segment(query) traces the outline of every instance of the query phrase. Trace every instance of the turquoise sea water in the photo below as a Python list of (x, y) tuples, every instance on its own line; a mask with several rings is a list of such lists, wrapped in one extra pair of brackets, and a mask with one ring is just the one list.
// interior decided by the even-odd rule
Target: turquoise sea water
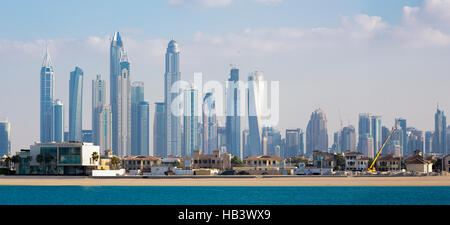
[(226, 205), (424, 205), (441, 204), (450, 205), (450, 187), (164, 187), (108, 186), (89, 187), (77, 186), (0, 186), (0, 204), (7, 205), (106, 205)]

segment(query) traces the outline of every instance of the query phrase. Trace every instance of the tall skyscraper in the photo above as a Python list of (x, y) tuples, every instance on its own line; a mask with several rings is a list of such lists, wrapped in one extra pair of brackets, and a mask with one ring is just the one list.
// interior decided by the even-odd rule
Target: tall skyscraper
[(373, 139), (374, 147), (374, 151), (377, 152), (381, 146), (382, 144), (382, 123), (381, 116), (372, 116), (371, 119), (371, 126), (372, 131), (371, 132)]
[(425, 144), (424, 155), (430, 155), (433, 151), (432, 152), (433, 144), (433, 138), (434, 136), (432, 131), (428, 131), (426, 132), (425, 133)]
[(342, 139), (340, 141), (341, 147), (340, 146), (341, 152), (349, 151), (354, 152), (356, 151), (356, 133), (355, 128), (351, 125), (348, 126), (343, 128), (341, 132), (340, 138)]
[(105, 105), (107, 105), (106, 100), (106, 81), (102, 79), (100, 74), (98, 75), (97, 75), (95, 80), (92, 80), (92, 123), (93, 141), (94, 145), (99, 145), (100, 147), (100, 138), (101, 140), (100, 133), (101, 131), (98, 129), (101, 127), (99, 123), (102, 119), (100, 115), (100, 113)]
[(361, 153), (362, 153), (366, 156), (373, 159), (374, 157), (374, 149), (373, 138), (371, 134), (366, 132), (362, 138), (360, 138)]
[(121, 61), (122, 56), (121, 55), (124, 49), (120, 34), (116, 32), (113, 37), (111, 41), (110, 50), (110, 102), (112, 113), (112, 140), (113, 144), (112, 146), (114, 155), (118, 155), (126, 152), (122, 147), (122, 129), (120, 129), (122, 125), (121, 119), (122, 115), (120, 115), (121, 108), (118, 104), (119, 96), (118, 88), (119, 88), (118, 80), (122, 80)]
[(227, 152), (232, 154), (241, 158), (243, 157), (241, 146), (241, 126), (240, 128), (241, 120), (240, 114), (241, 106), (241, 94), (239, 90), (239, 68), (233, 67), (230, 72), (230, 77), (228, 80), (226, 90), (226, 132), (228, 140), (227, 145)]
[(218, 150), (218, 138), (217, 134), (218, 124), (216, 116), (215, 99), (214, 94), (210, 92), (205, 95), (203, 101), (203, 105), (202, 109), (203, 109), (202, 117), (203, 121), (202, 126), (203, 124), (202, 135), (202, 152), (208, 154), (212, 154), (214, 150)]
[(165, 146), (166, 141), (165, 126), (165, 106), (163, 102), (159, 102), (155, 103), (155, 111), (153, 127), (153, 156), (166, 157), (168, 156)]
[(172, 155), (176, 155), (180, 156), (182, 152), (182, 137), (181, 116), (177, 115), (173, 110), (180, 110), (180, 105), (172, 104), (177, 96), (180, 95), (180, 88), (177, 84), (181, 77), (180, 68), (180, 52), (177, 41), (171, 40), (168, 45), (165, 58), (165, 78), (164, 91), (165, 89), (164, 98), (165, 107), (166, 131), (166, 144), (167, 154)]
[(49, 52), (47, 47), (45, 56), (42, 65), (40, 73), (40, 141), (44, 143), (53, 141), (53, 119), (54, 88), (54, 72), (50, 58)]
[(407, 135), (408, 137), (406, 154), (404, 155), (405, 157), (413, 155), (416, 150), (419, 150), (424, 156), (424, 136), (423, 132), (412, 127), (408, 127), (410, 128), (407, 128)]
[(11, 154), (11, 124), (7, 121), (0, 121), (0, 157), (4, 156), (5, 155)]
[(131, 84), (131, 154), (134, 155), (141, 155), (142, 149), (140, 148), (141, 144), (139, 140), (138, 140), (141, 136), (139, 126), (139, 119), (140, 119), (138, 115), (139, 111), (140, 103), (145, 100), (144, 99), (144, 83), (139, 81), (136, 81)]
[(342, 152), (341, 147), (340, 140), (341, 142), (341, 132), (339, 131), (335, 132), (334, 131), (333, 138), (333, 144), (331, 148), (331, 152), (334, 153), (340, 153)]
[(249, 132), (249, 148), (251, 156), (261, 155), (263, 153), (262, 151), (261, 140), (262, 128), (264, 125), (261, 120), (262, 107), (262, 103), (264, 95), (264, 83), (263, 73), (258, 71), (254, 71), (248, 78), (248, 110)]
[(82, 113), (83, 81), (83, 72), (81, 68), (75, 67), (74, 71), (70, 72), (69, 91), (69, 141), (82, 141)]
[(120, 69), (121, 73), (117, 79), (117, 83), (115, 100), (116, 108), (112, 110), (113, 114), (113, 149), (116, 149), (117, 155), (121, 157), (127, 156), (131, 156), (131, 91), (130, 64), (126, 52), (122, 50), (120, 61)]
[(64, 140), (64, 107), (62, 101), (58, 99), (58, 100), (55, 101), (54, 106), (54, 110), (53, 108), (54, 114), (54, 123), (53, 121), (54, 126), (53, 130), (54, 136), (53, 140), (56, 142), (63, 142)]
[(262, 128), (262, 143), (263, 155), (275, 155), (277, 146), (280, 147), (280, 151), (281, 149), (281, 132), (278, 130), (270, 126), (267, 126)]
[(98, 144), (100, 147), (100, 155), (104, 155), (106, 150), (111, 150), (112, 148), (112, 113), (111, 106), (107, 105), (103, 105), (98, 112), (98, 127), (96, 127), (98, 134), (97, 139), (98, 137)]
[(406, 119), (398, 118), (396, 118), (395, 121), (395, 125), (397, 129), (401, 128), (401, 136), (400, 141), (401, 155), (403, 156), (407, 156), (407, 139), (407, 123)]
[(441, 111), (438, 107), (435, 116), (435, 128), (433, 140), (433, 153), (444, 154), (445, 156), (446, 152), (446, 126), (447, 128), (446, 121), (446, 116), (444, 115), (444, 111)]
[(219, 125), (217, 130), (218, 142), (218, 149), (222, 151), (223, 152), (228, 152), (227, 145), (228, 147), (227, 136), (227, 132), (226, 127), (220, 126)]
[(366, 136), (366, 134), (368, 134), (372, 135), (372, 126), (371, 121), (372, 123), (371, 116), (369, 113), (361, 113), (359, 114), (358, 129), (358, 152), (362, 153), (362, 144), (364, 140), (363, 140)]
[(298, 155), (302, 155), (303, 153), (300, 152), (301, 144), (301, 139), (300, 141), (302, 131), (300, 130), (302, 129), (286, 129), (286, 139), (285, 152), (284, 157), (288, 158), (290, 157), (294, 157)]
[(184, 91), (184, 121), (183, 125), (184, 131), (184, 151), (182, 156), (192, 156), (194, 150), (199, 150), (200, 144), (198, 136), (199, 132), (199, 125), (200, 113), (198, 109), (199, 105), (198, 98), (199, 92), (196, 88), (192, 86)]
[(137, 122), (136, 126), (137, 132), (135, 132), (136, 136), (137, 136), (136, 140), (137, 144), (137, 150), (136, 155), (147, 155), (147, 157), (150, 153), (149, 148), (149, 103), (145, 101), (142, 101), (137, 104)]
[(316, 109), (312, 114), (307, 126), (306, 135), (306, 155), (311, 156), (314, 150), (324, 151), (328, 151), (328, 140), (327, 125), (327, 121), (325, 113), (322, 109)]
[(243, 155), (242, 159), (244, 159), (250, 156), (251, 156), (251, 152), (249, 144), (250, 140), (248, 139), (250, 138), (249, 131), (250, 130), (246, 129), (242, 131), (242, 143)]

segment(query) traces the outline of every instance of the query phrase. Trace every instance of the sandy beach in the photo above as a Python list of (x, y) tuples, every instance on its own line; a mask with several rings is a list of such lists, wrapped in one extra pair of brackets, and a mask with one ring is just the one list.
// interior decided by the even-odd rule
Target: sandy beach
[(269, 177), (209, 177), (180, 177), (140, 178), (130, 178), (126, 177), (116, 178), (69, 177), (56, 177), (16, 176), (4, 176), (0, 178), (0, 185), (19, 185), (68, 186), (450, 186), (450, 176), (435, 176), (413, 177), (311, 177), (291, 176)]

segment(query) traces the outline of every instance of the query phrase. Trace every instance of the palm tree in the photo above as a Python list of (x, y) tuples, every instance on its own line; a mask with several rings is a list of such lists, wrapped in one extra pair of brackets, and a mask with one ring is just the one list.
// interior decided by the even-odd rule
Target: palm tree
[(12, 159), (11, 156), (7, 155), (6, 156), (5, 158), (4, 156), (6, 164), (8, 168), (11, 168), (11, 163)]
[(119, 164), (120, 166), (121, 161), (120, 158), (119, 158), (115, 156), (114, 155), (111, 159), (111, 164), (114, 169), (116, 169)]
[(15, 155), (11, 157), (11, 161), (14, 163), (14, 167), (17, 171), (17, 166), (20, 162), (20, 157), (17, 155)]
[(99, 158), (100, 157), (97, 152), (93, 152), (91, 156), (92, 159), (95, 164), (96, 160), (97, 162)]
[(44, 162), (44, 158), (43, 155), (39, 154), (36, 156), (36, 160), (39, 164), (40, 170), (42, 170), (42, 165), (43, 167), (42, 162)]

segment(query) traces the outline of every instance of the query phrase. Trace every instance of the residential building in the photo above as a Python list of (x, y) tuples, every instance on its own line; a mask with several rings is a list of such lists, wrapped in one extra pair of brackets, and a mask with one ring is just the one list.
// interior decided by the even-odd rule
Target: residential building
[(96, 128), (96, 132), (98, 132), (97, 136), (97, 140), (98, 144), (96, 144), (100, 146), (100, 154), (102, 155), (106, 153), (106, 150), (111, 150), (112, 148), (112, 113), (111, 106), (107, 105), (103, 105), (98, 111), (98, 121), (97, 123), (98, 127)]
[(306, 130), (306, 155), (311, 156), (315, 150), (324, 151), (328, 151), (328, 140), (327, 125), (327, 121), (325, 113), (322, 109), (316, 109), (312, 114)]
[(181, 117), (180, 112), (176, 111), (174, 113), (172, 105), (175, 100), (180, 94), (180, 88), (177, 81), (181, 80), (180, 65), (180, 51), (177, 41), (171, 40), (168, 45), (165, 58), (165, 78), (164, 89), (165, 117), (166, 121), (165, 125), (166, 142), (165, 146), (168, 155), (176, 155), (180, 156), (182, 153), (182, 128)]
[(63, 142), (64, 140), (64, 107), (62, 101), (58, 99), (58, 100), (55, 101), (54, 106), (54, 110), (53, 108), (54, 113), (54, 117), (53, 126), (54, 124), (53, 131), (53, 136), (54, 134), (53, 141), (56, 142)]
[(243, 151), (241, 147), (241, 125), (240, 127), (241, 119), (241, 110), (245, 110), (241, 107), (241, 103), (246, 101), (242, 99), (244, 96), (241, 92), (239, 80), (239, 69), (233, 65), (230, 72), (230, 77), (228, 80), (226, 88), (226, 135), (228, 138), (227, 147), (227, 151), (233, 155), (239, 156), (241, 159), (243, 156)]
[(75, 142), (65, 142), (63, 143), (36, 143), (30, 146), (30, 154), (31, 158), (30, 165), (30, 174), (51, 175), (90, 175), (92, 170), (98, 167), (99, 161), (93, 159), (94, 153), (99, 153), (99, 146), (95, 146), (91, 143)]
[(286, 147), (285, 151), (284, 158), (294, 157), (298, 155), (302, 155), (304, 154), (301, 150), (302, 140), (301, 140), (303, 132), (299, 128), (297, 129), (286, 129), (286, 143), (285, 147)]
[(135, 151), (141, 155), (146, 155), (146, 156), (150, 155), (149, 142), (149, 137), (150, 139), (149, 132), (149, 103), (145, 101), (142, 101), (137, 104), (136, 109), (137, 113), (136, 114), (137, 120), (135, 136), (136, 135), (136, 147)]
[(139, 104), (144, 101), (144, 83), (139, 81), (136, 81), (131, 84), (131, 140), (131, 155), (135, 156), (140, 155), (148, 155), (148, 153), (145, 154), (141, 152), (140, 144), (138, 139), (143, 135), (139, 133), (140, 131), (138, 127), (140, 122), (139, 120), (138, 113)]
[(82, 111), (83, 101), (82, 103), (83, 95), (83, 73), (82, 69), (77, 66), (70, 74), (69, 89), (69, 141), (82, 141)]
[(368, 133), (367, 133), (362, 136), (364, 137), (360, 137), (359, 141), (360, 145), (360, 151), (366, 156), (373, 159), (374, 157), (375, 152), (374, 151), (374, 147), (373, 140), (374, 142), (372, 135)]
[(401, 171), (402, 167), (402, 157), (398, 156), (395, 156), (395, 155), (391, 153), (386, 155), (381, 156), (377, 159), (375, 167), (377, 171)]
[(423, 132), (412, 127), (408, 127), (410, 128), (407, 128), (407, 144), (406, 153), (407, 155), (411, 155), (414, 154), (415, 151), (418, 150), (423, 153), (424, 151), (424, 137)]
[(192, 87), (187, 89), (184, 92), (184, 121), (183, 126), (184, 130), (183, 135), (184, 133), (184, 152), (182, 152), (182, 156), (192, 156), (193, 151), (200, 149), (199, 131), (200, 126), (199, 121), (200, 123), (200, 114), (199, 105), (199, 91), (194, 86), (190, 86)]
[(438, 107), (435, 116), (435, 129), (433, 137), (433, 153), (437, 153), (442, 155), (446, 155), (446, 127), (447, 127), (446, 122), (446, 116), (444, 115), (444, 111), (441, 111)]
[(163, 158), (151, 156), (144, 156), (138, 155), (140, 156), (128, 156), (122, 159), (122, 166), (126, 171), (135, 170), (139, 170), (142, 172), (151, 172), (152, 167), (161, 165), (162, 159)]
[(366, 171), (370, 165), (368, 165), (369, 161), (369, 158), (362, 153), (358, 152), (346, 152), (345, 155), (345, 168), (346, 170), (355, 171)]
[(0, 121), (0, 156), (11, 154), (11, 125), (9, 121)]
[(198, 150), (193, 151), (192, 161), (193, 163), (192, 168), (197, 169), (205, 168), (212, 169), (218, 169), (223, 171), (232, 169), (231, 163), (232, 155), (228, 153), (223, 153), (219, 150), (214, 150), (212, 154), (206, 154), (202, 153)]
[(167, 157), (167, 153), (165, 145), (166, 144), (165, 121), (166, 123), (165, 116), (165, 106), (163, 102), (158, 102), (156, 103), (155, 104), (155, 111), (153, 127), (153, 156), (166, 157)]
[(332, 169), (336, 167), (336, 158), (334, 154), (322, 151), (315, 150), (314, 152), (313, 150), (313, 164), (315, 168), (330, 168)]
[(208, 92), (205, 96), (203, 100), (203, 105), (202, 109), (203, 113), (202, 118), (203, 118), (202, 141), (202, 152), (208, 154), (212, 154), (213, 150), (218, 150), (218, 122), (216, 116), (215, 101), (215, 97), (212, 92)]
[(417, 150), (412, 155), (407, 158), (405, 162), (406, 166), (406, 170), (409, 172), (422, 173), (429, 173), (433, 172), (432, 169), (432, 165), (433, 165), (431, 161), (425, 160), (422, 156), (422, 155), (421, 151)]
[(433, 141), (434, 135), (432, 131), (426, 131), (425, 134), (425, 144), (424, 155), (430, 155), (434, 152), (432, 151), (433, 145)]
[(450, 154), (445, 156), (443, 158), (443, 171), (450, 172)]
[(92, 137), (94, 145), (98, 145), (101, 146), (100, 141), (101, 137), (100, 136), (100, 124), (99, 124), (102, 119), (100, 116), (100, 113), (105, 105), (107, 105), (106, 98), (106, 81), (102, 79), (101, 75), (99, 73), (94, 81), (93, 79), (92, 82), (92, 129), (93, 137)]
[(340, 146), (341, 153), (345, 151), (355, 152), (356, 150), (356, 134), (355, 129), (353, 126), (349, 125), (349, 126), (343, 128), (341, 132), (340, 138), (341, 138), (340, 142), (341, 148)]

